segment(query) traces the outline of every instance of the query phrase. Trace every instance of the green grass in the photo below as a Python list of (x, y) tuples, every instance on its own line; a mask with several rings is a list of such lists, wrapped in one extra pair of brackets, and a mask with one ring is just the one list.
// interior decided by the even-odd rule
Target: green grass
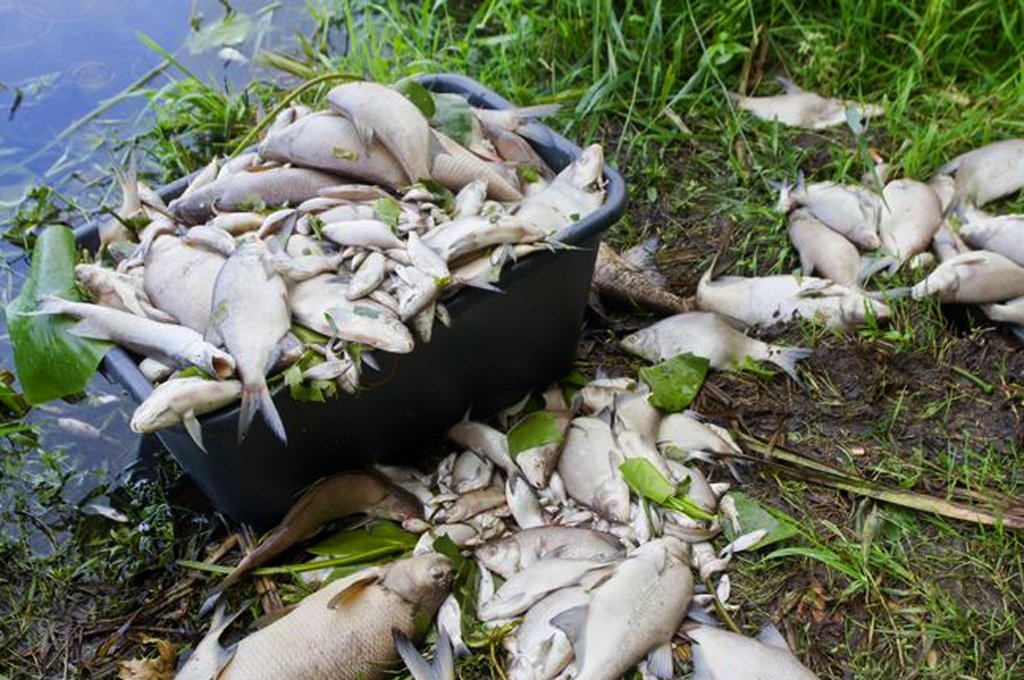
[[(774, 94), (773, 74), (784, 74), (823, 94), (886, 104), (886, 115), (869, 123), (864, 141), (890, 160), (893, 175), (926, 178), (953, 155), (989, 141), (1024, 134), (1024, 10), (1021, 4), (934, 0), (912, 8), (892, 0), (835, 3), (660, 1), (411, 3), (388, 0), (375, 4), (320, 0), (309, 4), (316, 28), (297, 38), (281, 76), (225, 96), (219, 87), (182, 74), (170, 85), (146, 91), (153, 128), (132, 141), (159, 182), (185, 174), (235, 146), (275, 101), (305, 78), (338, 70), (390, 81), (415, 72), (465, 72), (519, 104), (563, 102), (551, 124), (581, 143), (600, 141), (630, 183), (631, 211), (609, 238), (623, 248), (656, 233), (677, 261), (671, 280), (688, 289), (727, 239), (734, 274), (793, 272), (797, 266), (770, 183), (805, 172), (809, 178), (854, 181), (870, 166), (849, 129), (805, 133), (758, 121), (730, 107), (726, 90)], [(786, 510), (802, 524), (801, 555), (738, 559), (733, 572), (735, 617), (750, 633), (771, 618), (792, 634), (802, 655), (824, 677), (1012, 678), (1024, 673), (1024, 592), (1021, 537), (1007, 532), (958, 524), (767, 475), (754, 475), (750, 485), (764, 502)], [(793, 444), (885, 482), (942, 495), (949, 490), (990, 488), (1020, 498), (1024, 453), (1014, 440), (1023, 393), (1013, 351), (992, 342), (990, 331), (956, 328), (937, 304), (900, 302), (888, 323), (873, 323), (849, 338), (803, 323), (785, 339), (817, 348), (825, 358), (806, 373), (810, 392), (801, 396), (782, 377), (716, 376), (712, 382), (738, 401), (731, 411), (749, 419), (774, 412)], [(72, 528), (69, 542), (55, 535), (50, 555), (38, 558), (20, 537), (6, 542), (0, 551), (16, 575), (0, 578), (0, 672), (17, 676), (21, 663), (59, 674), (62, 655), (39, 645), (61, 631), (68, 600), (84, 620), (121, 617), (130, 607), (118, 601), (118, 593), (135, 596), (157, 574), (178, 578), (170, 557), (198, 559), (210, 530), (175, 532), (160, 491), (129, 506), (134, 523), (150, 516), (156, 534), (139, 537), (127, 527), (104, 533)], [(60, 505), (61, 463), (34, 469), (38, 502), (33, 512)], [(460, 665), (461, 678), (478, 678), (489, 672), (492, 641), (481, 640), (478, 653)], [(19, 214), (21, 228), (55, 219), (49, 197)], [(110, 591), (92, 602), (81, 601), (82, 584)], [(353, 37), (348, 54), (331, 51), (342, 31)], [(327, 88), (318, 86), (299, 99), (318, 106)], [(1002, 211), (1024, 210), (1024, 199), (999, 204)], [(35, 522), (17, 513), (27, 536)], [(901, 272), (897, 286), (913, 280)]]

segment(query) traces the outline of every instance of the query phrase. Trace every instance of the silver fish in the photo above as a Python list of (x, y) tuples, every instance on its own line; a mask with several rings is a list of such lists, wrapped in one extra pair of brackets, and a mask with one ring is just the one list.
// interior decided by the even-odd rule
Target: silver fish
[(965, 202), (980, 206), (991, 201), (1019, 190), (1024, 186), (1024, 139), (1009, 139), (995, 142), (958, 156), (938, 170), (940, 174), (955, 174), (955, 192), (950, 202), (953, 208)]
[[(395, 630), (393, 636), (396, 649), (412, 676), (413, 680), (455, 680), (455, 675), (452, 642), (446, 629), (441, 628), (439, 623), (440, 630), (435, 647), (435, 656), (432, 662), (426, 661), (419, 653), (416, 648), (401, 631)], [(450, 596), (448, 601), (453, 601)]]
[(448, 280), (450, 275), (446, 260), (427, 244), (423, 242), (417, 232), (413, 231), (408, 234), (406, 246), (410, 260), (413, 266), (437, 280)]
[(994, 321), (1019, 325), (1024, 325), (1024, 297), (1020, 297), (1001, 304), (995, 304), (985, 305), (983, 308), (987, 316)]
[(861, 104), (853, 101), (829, 98), (804, 90), (788, 79), (776, 77), (785, 92), (781, 95), (762, 97), (750, 97), (728, 92), (729, 99), (741, 109), (746, 110), (761, 120), (776, 121), (787, 126), (818, 130), (845, 124), (847, 120), (847, 111), (851, 109), (860, 120), (882, 115), (885, 111), (881, 106), (873, 104)]
[(612, 534), (583, 528), (560, 526), (546, 526), (523, 530), (496, 541), (485, 544), (478, 548), (475, 554), (478, 560), (490, 570), (507, 579), (512, 575), (543, 559), (552, 557), (607, 561), (623, 556), (626, 550), (620, 540)]
[(433, 149), (431, 167), (431, 178), (443, 186), (454, 191), (459, 191), (472, 181), (480, 179), (486, 180), (488, 195), (492, 198), (502, 201), (521, 201), (523, 197), (519, 190), (515, 176), (505, 174), (505, 168), (499, 164), (485, 161), (439, 131), (433, 130)]
[(83, 263), (76, 265), (74, 271), (76, 279), (91, 296), (96, 303), (157, 321), (168, 323), (177, 322), (174, 317), (154, 306), (138, 282), (137, 278), (105, 268), (100, 265)]
[(481, 214), (487, 194), (487, 184), (485, 180), (475, 179), (460, 190), (455, 197), (451, 213), (452, 219), (474, 216)]
[(346, 299), (356, 300), (367, 295), (375, 290), (383, 282), (386, 272), (386, 257), (380, 253), (374, 252), (369, 254), (354, 273), (345, 292)]
[(1006, 257), (1015, 263), (1024, 266), (1024, 241), (1021, 237), (1024, 233), (1024, 215), (1008, 215), (990, 216), (979, 214), (981, 211), (974, 211), (960, 228), (959, 235), (970, 247), (997, 253)]
[(594, 144), (588, 147), (582, 152), (579, 158), (560, 172), (551, 183), (541, 190), (526, 197), (515, 210), (514, 214), (532, 226), (548, 234), (553, 234), (593, 212), (603, 204), (605, 195), (603, 179), (604, 159), (602, 146)]
[(742, 451), (729, 435), (701, 421), (697, 415), (689, 411), (666, 415), (661, 421), (657, 438), (659, 447), (667, 455), (672, 455), (673, 448), (679, 452), (702, 451), (726, 455), (734, 453), (739, 455)]
[(800, 662), (786, 644), (780, 633), (774, 627), (766, 628), (756, 640), (722, 629), (706, 626), (687, 631), (687, 636), (695, 643), (692, 647), (694, 670), (693, 680), (714, 680), (718, 678), (728, 678), (736, 680), (817, 680), (817, 676)]
[(327, 95), (327, 100), (335, 111), (351, 121), (362, 144), (360, 151), (378, 141), (390, 152), (412, 182), (431, 178), (430, 158), (431, 132), (428, 122), (417, 106), (399, 92), (388, 86), (370, 82), (350, 82), (332, 88)]
[(926, 251), (942, 221), (942, 205), (934, 189), (927, 184), (912, 179), (900, 179), (887, 183), (882, 192), (882, 206), (879, 224), (879, 234), (882, 250), (894, 258), (897, 264), (901, 264), (914, 255)]
[(749, 278), (726, 276), (712, 280), (710, 268), (699, 282), (696, 296), (698, 308), (734, 319), (745, 325), (768, 327), (790, 322), (796, 316), (810, 319), (817, 318), (831, 328), (846, 329), (860, 325), (870, 316), (884, 320), (890, 315), (887, 306), (866, 296), (857, 289), (840, 285), (823, 279), (783, 275)]
[(955, 257), (942, 263), (922, 281), (911, 288), (910, 293), (914, 299), (935, 296), (943, 303), (980, 304), (1001, 302), (1024, 295), (1024, 268), (1003, 256), (989, 251), (972, 251)]
[(802, 274), (806, 276), (816, 272), (822, 276), (842, 285), (856, 285), (860, 258), (857, 248), (846, 237), (822, 223), (809, 210), (801, 208), (793, 211), (789, 216), (788, 236), (800, 255)]
[[(572, 642), (577, 666), (576, 680), (616, 680), (656, 648), (666, 648), (687, 612), (693, 593), (693, 578), (688, 565), (688, 551), (686, 545), (674, 538), (668, 537), (655, 540), (641, 546), (615, 568), (610, 577), (596, 588), (589, 603), (569, 610), (554, 618), (552, 624), (562, 630)], [(661, 677), (671, 677), (671, 656), (669, 652), (667, 673)]]
[(125, 226), (124, 222), (132, 219), (140, 214), (142, 210), (142, 204), (139, 197), (137, 177), (137, 168), (134, 154), (128, 159), (128, 167), (127, 171), (115, 166), (113, 170), (122, 194), (122, 203), (115, 215), (100, 223), (98, 227), (100, 242), (100, 252), (104, 251), (114, 243), (124, 241), (132, 240), (132, 235), (129, 229)]
[(226, 212), (219, 213), (207, 222), (207, 225), (216, 228), (221, 229), (235, 236), (258, 230), (263, 222), (264, 216), (258, 213), (250, 212)]
[(286, 285), (274, 269), (266, 246), (260, 241), (250, 241), (243, 245), (226, 261), (215, 282), (212, 301), (211, 325), (236, 361), (238, 373), (243, 385), (239, 418), (238, 440), (243, 439), (257, 410), (261, 412), (266, 423), (282, 442), (288, 442), (285, 430), (266, 383), (266, 374), (276, 361), (279, 343), (289, 331), (291, 322)]
[(458, 455), (454, 462), (452, 473), (452, 487), (455, 492), (461, 494), (480, 489), (489, 485), (493, 474), (494, 465), (490, 460), (472, 451), (467, 450)]
[(501, 469), (510, 477), (520, 473), (518, 468), (510, 456), (507, 439), (505, 434), (491, 427), (481, 423), (465, 420), (453, 426), (447, 433), (447, 437), (456, 444), (484, 456)]
[(312, 277), (337, 271), (342, 262), (342, 257), (338, 252), (329, 255), (319, 254), (313, 254), (297, 256), (291, 256), (283, 252), (272, 254), (271, 259), (274, 269), (287, 280), (295, 282), (304, 281)]
[(235, 652), (235, 646), (227, 650), (220, 645), (220, 638), (227, 628), (244, 609), (229, 617), (226, 617), (223, 603), (216, 610), (210, 625), (210, 630), (194, 649), (186, 662), (174, 676), (174, 680), (209, 680), (218, 678), (221, 671), (233, 659)]
[(366, 219), (326, 224), (323, 228), (323, 233), (325, 237), (342, 246), (355, 246), (365, 248), (385, 249), (403, 247), (403, 243), (394, 234), (390, 226), (383, 222), (373, 219)]
[(445, 557), (432, 552), (396, 562), (384, 567), (374, 567), (333, 582), (304, 599), (288, 614), (239, 642), (233, 658), (223, 669), (217, 680), (380, 680), (386, 676), (388, 666), (399, 658), (391, 634), (396, 629), (408, 638), (418, 640), (423, 631), (418, 622), (432, 619), (449, 590), (452, 578), (451, 562)]
[(515, 520), (520, 529), (526, 529), (545, 526), (547, 523), (544, 510), (527, 480), (521, 476), (513, 476), (506, 479), (505, 492), (507, 505), (510, 509)]
[(612, 522), (628, 523), (630, 513), (629, 498), (629, 489), (619, 469), (624, 457), (616, 444), (610, 426), (603, 421), (593, 418), (577, 418), (572, 421), (558, 465), (558, 471), (562, 478), (568, 495)]
[(477, 617), (484, 622), (510, 618), (526, 611), (550, 593), (562, 588), (579, 584), (589, 572), (606, 569), (610, 567), (609, 562), (590, 560), (550, 558), (537, 562), (508, 578), (497, 590), (492, 598), (478, 607)]
[(449, 595), (440, 607), (437, 618), (439, 631), (443, 634), (447, 634), (456, 657), (461, 658), (470, 653), (462, 638), (462, 611), (457, 598), (453, 595)]
[(130, 314), (98, 305), (74, 302), (50, 296), (45, 298), (39, 312), (45, 314), (66, 314), (80, 319), (79, 323), (72, 327), (70, 332), (75, 335), (114, 342), (136, 353), (154, 358), (161, 362), (182, 367), (195, 366), (218, 378), (226, 378), (235, 371), (235, 362), (231, 356), (205, 341), (199, 333), (187, 327), (157, 322)]
[(557, 466), (558, 460), (571, 419), (567, 410), (547, 410), (543, 412), (562, 434), (559, 439), (528, 449), (519, 452), (514, 460), (528, 481), (537, 489), (545, 488)]
[(434, 516), (435, 521), (441, 523), (460, 523), (487, 511), (505, 506), (506, 502), (506, 495), (504, 489), (499, 484), (463, 494), (449, 506), (438, 511)]
[(806, 185), (801, 177), (793, 188), (787, 182), (781, 187), (777, 209), (786, 214), (798, 206), (804, 206), (821, 222), (845, 237), (862, 249), (873, 250), (880, 246), (878, 230), (881, 208), (881, 200), (877, 195), (860, 186), (839, 184), (834, 182), (822, 182)]
[(211, 381), (196, 377), (186, 377), (169, 380), (156, 387), (152, 393), (137, 407), (130, 421), (131, 431), (139, 433), (149, 433), (181, 423), (200, 449), (205, 450), (197, 417), (232, 403), (241, 397), (242, 383), (236, 380)]
[(546, 233), (531, 226), (521, 218), (513, 216), (500, 216), (496, 218), (478, 216), (453, 221), (444, 225), (424, 238), (424, 243), (440, 255), (447, 262), (451, 262), (461, 256), (494, 245), (513, 243), (529, 243), (546, 239)]
[(169, 207), (177, 220), (190, 225), (205, 223), (218, 211), (236, 211), (255, 204), (263, 204), (268, 206), (295, 205), (316, 195), (319, 190), (339, 183), (337, 176), (311, 169), (294, 167), (277, 167), (256, 172), (245, 171), (229, 175), (203, 187), (192, 194), (172, 201)]
[(510, 651), (511, 660), (507, 668), (509, 680), (552, 680), (570, 664), (573, 658), (572, 645), (562, 631), (551, 625), (550, 620), (566, 611), (589, 603), (590, 595), (581, 587), (569, 587), (553, 592), (529, 609), (511, 638)]
[(236, 247), (235, 241), (231, 234), (221, 229), (205, 225), (200, 225), (193, 227), (186, 231), (182, 238), (188, 244), (205, 248), (210, 251), (217, 253), (228, 258), (234, 251)]
[(157, 238), (147, 253), (144, 274), (144, 286), (147, 294), (156, 306), (177, 319), (181, 324), (200, 332), (205, 332), (210, 322), (211, 305), (215, 281), (226, 261), (223, 256), (205, 249), (189, 245), (177, 237), (164, 235)]
[(261, 154), (269, 159), (311, 167), (398, 190), (410, 183), (408, 176), (396, 159), (377, 139), (365, 145), (351, 120), (331, 112), (317, 112), (299, 119), (286, 127), (270, 132), (261, 144)]
[(296, 284), (289, 292), (289, 304), (295, 320), (302, 325), (324, 335), (337, 336), (345, 340), (369, 345), (388, 352), (399, 353), (410, 353), (415, 345), (409, 331), (393, 312), (384, 306), (365, 298), (350, 302), (345, 295), (349, 283), (338, 276), (320, 275)]
[(711, 367), (720, 370), (733, 370), (741, 368), (748, 361), (765, 361), (775, 364), (796, 381), (801, 382), (795, 366), (797, 362), (810, 356), (811, 350), (799, 348), (788, 348), (763, 342), (742, 333), (717, 314), (706, 312), (691, 312), (669, 317), (624, 338), (621, 342), (624, 349), (653, 362), (661, 362), (687, 352), (708, 358)]

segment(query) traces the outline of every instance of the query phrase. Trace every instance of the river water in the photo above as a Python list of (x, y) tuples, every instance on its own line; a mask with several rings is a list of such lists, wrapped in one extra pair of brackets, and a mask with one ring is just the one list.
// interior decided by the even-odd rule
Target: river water
[[(30, 187), (42, 181), (75, 198), (98, 178), (108, 177), (111, 158), (106, 142), (144, 127), (150, 114), (145, 97), (123, 95), (127, 88), (144, 80), (148, 87), (159, 87), (178, 75), (171, 70), (156, 70), (164, 59), (141, 41), (143, 34), (174, 55), (186, 68), (219, 87), (233, 87), (258, 77), (274, 77), (250, 61), (260, 49), (293, 45), (295, 32), (311, 26), (303, 2), (233, 1), (231, 19), (225, 23), (226, 5), (219, 0), (0, 0), (0, 204), (10, 209)], [(120, 387), (97, 375), (90, 384), (87, 398), (74, 403), (58, 401), (32, 409), (26, 418), (37, 425), (42, 450), (58, 453), (56, 462), (31, 447), (1, 453), (28, 459), (0, 470), (0, 525), (15, 506), (46, 521), (47, 508), (24, 502), (34, 485), (58, 476), (62, 499), (73, 504), (97, 501), (91, 496), (121, 480), (143, 452), (157, 446), (153, 437), (143, 440), (128, 429), (128, 421), (135, 405)], [(28, 263), (20, 252), (6, 245), (0, 247), (6, 265), (0, 289), (5, 303), (16, 294)], [(0, 327), (0, 368), (13, 371), (13, 361), (5, 327)]]

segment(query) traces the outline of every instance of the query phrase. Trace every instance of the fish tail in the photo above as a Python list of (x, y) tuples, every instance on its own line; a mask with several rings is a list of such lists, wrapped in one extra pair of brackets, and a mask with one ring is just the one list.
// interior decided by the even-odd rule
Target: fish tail
[(436, 646), (435, 658), (433, 663), (427, 662), (404, 634), (404, 633), (396, 628), (392, 631), (396, 649), (409, 670), (414, 680), (443, 680), (454, 677), (454, 662), (450, 640), (446, 631), (441, 631)]
[(261, 411), (264, 420), (273, 432), (283, 443), (287, 445), (287, 439), (284, 427), (264, 379), (261, 377), (260, 381), (256, 384), (246, 386), (242, 392), (239, 419), (238, 440), (240, 444), (244, 439), (257, 411)]
[(777, 366), (799, 385), (803, 387), (803, 382), (797, 371), (797, 363), (807, 358), (812, 354), (812, 350), (804, 348), (795, 348), (773, 347), (768, 352), (767, 360)]
[(517, 119), (523, 119), (530, 120), (544, 118), (553, 115), (562, 108), (562, 104), (553, 103), (551, 104), (545, 104), (522, 107), (514, 109), (513, 114)]
[[(136, 158), (134, 152), (130, 152), (127, 159), (127, 169), (123, 169), (115, 163), (113, 167), (116, 180), (121, 190), (123, 198), (123, 204), (128, 214), (133, 213), (141, 208), (141, 200), (139, 196), (137, 164)], [(126, 214), (121, 217), (127, 217), (130, 215)]]
[(891, 255), (887, 255), (869, 260), (862, 259), (862, 264), (857, 276), (858, 282), (864, 282), (879, 272), (886, 271), (889, 276), (893, 275), (899, 267), (899, 261)]
[(904, 299), (912, 296), (915, 288), (909, 287), (903, 287), (877, 291), (865, 291), (864, 294), (866, 298), (882, 302)]

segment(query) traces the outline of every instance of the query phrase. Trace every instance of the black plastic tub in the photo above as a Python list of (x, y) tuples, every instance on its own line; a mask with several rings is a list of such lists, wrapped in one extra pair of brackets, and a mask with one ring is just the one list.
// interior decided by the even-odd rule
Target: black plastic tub
[[(296, 500), (296, 494), (322, 476), (380, 461), (405, 462), (438, 443), (444, 432), (471, 409), (474, 417), (486, 417), (522, 398), (531, 389), (545, 386), (565, 374), (571, 367), (580, 334), (597, 248), (602, 236), (623, 214), (626, 202), (625, 182), (615, 170), (605, 169), (606, 204), (568, 229), (562, 240), (577, 248), (532, 254), (505, 270), (498, 284), (501, 294), (467, 289), (445, 301), (453, 321), (450, 330), (437, 323), (431, 343), (421, 344), (409, 355), (376, 354), (381, 372), (365, 371), (364, 382), (370, 388), (356, 396), (342, 395), (325, 403), (297, 402), (280, 385), (273, 396), (288, 433), (289, 445), (283, 447), (258, 416), (242, 445), (236, 444), (238, 408), (234, 406), (200, 418), (208, 454), (200, 451), (181, 426), (162, 430), (156, 435), (218, 508), (231, 519), (264, 528), (276, 523)], [(477, 108), (508, 108), (512, 104), (467, 77), (446, 74), (422, 77), (422, 82), (432, 91), (462, 94)], [(141, 403), (153, 389), (130, 355), (116, 347), (107, 354), (101, 369)], [(570, 163), (580, 154), (580, 148), (541, 125), (534, 124), (535, 149), (556, 172)], [(185, 180), (164, 187), (159, 193), (167, 200), (184, 191)], [(79, 242), (86, 247), (97, 247), (96, 230), (79, 231)]]

